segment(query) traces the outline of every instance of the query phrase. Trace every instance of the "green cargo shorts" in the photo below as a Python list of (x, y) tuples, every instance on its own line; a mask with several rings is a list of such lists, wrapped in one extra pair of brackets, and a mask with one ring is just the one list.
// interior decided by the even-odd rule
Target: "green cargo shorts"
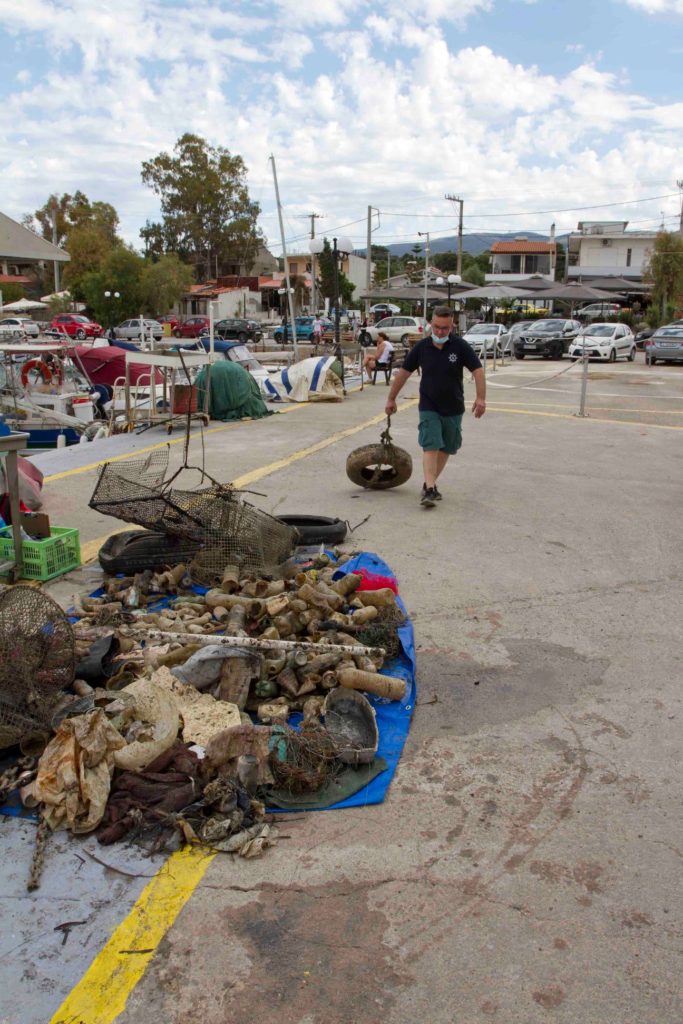
[(443, 451), (450, 455), (454, 455), (462, 445), (462, 433), (461, 429), (462, 415), (450, 416), (443, 416), (433, 411), (419, 411), (419, 443), (423, 450), (436, 450)]

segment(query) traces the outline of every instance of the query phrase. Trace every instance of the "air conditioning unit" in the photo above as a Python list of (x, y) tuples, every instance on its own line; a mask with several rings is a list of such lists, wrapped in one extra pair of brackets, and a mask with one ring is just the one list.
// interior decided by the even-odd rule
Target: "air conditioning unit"
[(609, 247), (613, 244), (611, 239), (603, 238), (602, 241), (602, 246), (605, 247)]

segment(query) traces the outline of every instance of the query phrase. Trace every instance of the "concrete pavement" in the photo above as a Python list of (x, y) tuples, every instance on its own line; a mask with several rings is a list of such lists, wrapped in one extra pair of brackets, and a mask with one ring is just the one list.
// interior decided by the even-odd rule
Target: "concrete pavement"
[[(171, 1023), (252, 1023), (273, 1015), (280, 1024), (411, 1024), (417, 1019), (437, 1023), (661, 1024), (681, 1020), (680, 980), (683, 934), (681, 897), (680, 768), (680, 482), (682, 478), (683, 376), (678, 368), (591, 367), (589, 419), (577, 420), (578, 371), (528, 387), (562, 367), (528, 360), (497, 372), (486, 418), (465, 421), (465, 446), (439, 482), (445, 500), (429, 512), (418, 507), (420, 468), (402, 489), (377, 494), (355, 490), (342, 471), (348, 451), (379, 436), (377, 424), (334, 438), (380, 414), (387, 390), (380, 384), (338, 406), (313, 407), (206, 436), (206, 464), (210, 473), (228, 479), (285, 461), (253, 485), (266, 495), (252, 499), (268, 511), (336, 514), (356, 525), (353, 546), (378, 552), (393, 566), (415, 625), (418, 648), (418, 704), (408, 744), (386, 802), (380, 807), (300, 816), (282, 829), (287, 838), (259, 862), (215, 858), (159, 944), (118, 1020), (132, 1024), (152, 1014)], [(90, 541), (119, 526), (83, 508), (95, 478), (91, 470), (49, 482), (46, 504), (55, 524), (77, 523)], [(392, 420), (395, 441), (418, 457), (414, 406)], [(58, 1010), (59, 986), (47, 990), (43, 1006)], [(96, 951), (97, 941), (83, 950), (84, 970)], [(78, 1020), (102, 1024), (85, 1009)], [(412, 380), (403, 393), (408, 399), (418, 391)], [(67, 595), (70, 580), (54, 591)]]

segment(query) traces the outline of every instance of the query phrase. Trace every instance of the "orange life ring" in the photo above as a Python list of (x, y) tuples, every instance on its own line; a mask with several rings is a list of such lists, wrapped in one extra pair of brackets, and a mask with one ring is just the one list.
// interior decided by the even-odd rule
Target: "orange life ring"
[(21, 377), (22, 383), (26, 388), (29, 384), (29, 374), (31, 370), (37, 370), (40, 374), (43, 384), (49, 384), (53, 382), (61, 383), (63, 376), (63, 368), (61, 362), (51, 357), (51, 365), (44, 361), (38, 358), (31, 359), (24, 363), (21, 370)]

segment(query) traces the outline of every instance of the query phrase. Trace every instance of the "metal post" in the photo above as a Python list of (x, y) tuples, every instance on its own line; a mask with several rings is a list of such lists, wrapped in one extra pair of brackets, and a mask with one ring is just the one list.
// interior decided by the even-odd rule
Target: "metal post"
[(367, 232), (366, 255), (366, 293), (370, 293), (372, 285), (371, 266), (372, 266), (371, 255), (372, 214), (373, 208), (369, 205), (367, 208)]
[(586, 353), (586, 343), (584, 335), (583, 344), (583, 351), (582, 355), (583, 363), (583, 369), (581, 386), (580, 407), (577, 415), (583, 418), (587, 416), (585, 409), (586, 405), (588, 374), (588, 359)]
[(335, 357), (340, 360), (341, 368), (341, 378), (343, 390), (343, 394), (346, 395), (343, 353), (341, 347), (341, 339), (340, 310), (339, 305), (340, 301), (339, 290), (339, 269), (338, 267), (340, 256), (337, 246), (337, 237), (333, 238), (333, 255), (334, 271), (333, 275), (335, 308), (334, 334), (335, 340)]
[(419, 237), (426, 236), (425, 255), (425, 270), (423, 304), (423, 317), (426, 321), (427, 315), (427, 301), (428, 279), (428, 272), (430, 248), (430, 232), (418, 232)]

